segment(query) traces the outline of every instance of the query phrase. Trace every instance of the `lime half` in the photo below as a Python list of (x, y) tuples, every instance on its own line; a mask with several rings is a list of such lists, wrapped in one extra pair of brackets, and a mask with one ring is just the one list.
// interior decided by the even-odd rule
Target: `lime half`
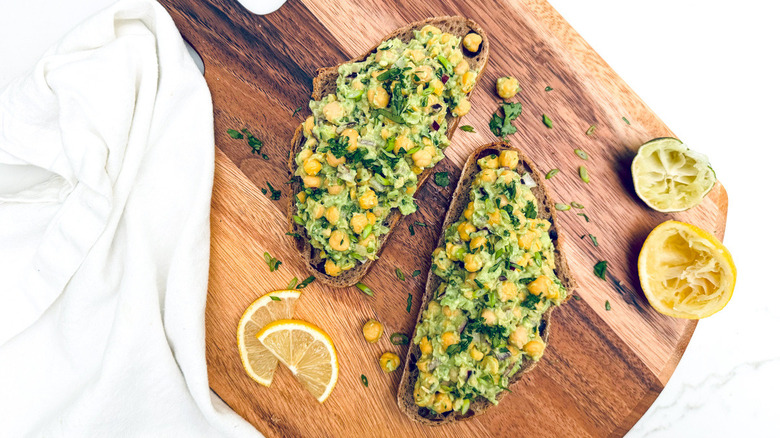
[(657, 138), (642, 145), (633, 160), (631, 168), (634, 186), (637, 194), (650, 208), (662, 212), (674, 212), (687, 210), (699, 204), (716, 183), (715, 173), (710, 166), (708, 158), (703, 154), (694, 151), (685, 146), (680, 140), (673, 138)]

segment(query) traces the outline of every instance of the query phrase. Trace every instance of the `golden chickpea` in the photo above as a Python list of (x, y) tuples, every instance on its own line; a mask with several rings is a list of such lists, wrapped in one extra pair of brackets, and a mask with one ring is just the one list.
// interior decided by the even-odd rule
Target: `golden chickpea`
[(425, 65), (419, 66), (414, 70), (413, 76), (412, 76), (416, 83), (426, 83), (430, 81), (433, 76), (433, 72), (432, 67)]
[(392, 50), (381, 50), (376, 53), (375, 60), (381, 67), (386, 67), (389, 65), (394, 63), (398, 58), (396, 53)]
[(476, 82), (477, 74), (475, 71), (471, 70), (462, 75), (461, 85), (462, 83), (461, 90), (465, 93), (469, 93), (473, 88)]
[(431, 25), (425, 25), (419, 32), (423, 35), (429, 34), (434, 35), (441, 34), (442, 32), (438, 27)]
[(469, 66), (468, 62), (464, 59), (463, 59), (455, 66), (454, 70), (455, 74), (461, 75), (465, 73), (469, 70)]
[(481, 361), (484, 357), (484, 353), (483, 353), (476, 348), (475, 345), (472, 344), (470, 348), (470, 349), (469, 353), (472, 358), (477, 361)]
[(376, 222), (376, 215), (372, 212), (367, 212), (366, 215), (369, 224), (374, 225)]
[(422, 387), (422, 385), (416, 384), (414, 392), (414, 396), (416, 405), (423, 407), (431, 405), (434, 401), (434, 394), (426, 392)]
[(361, 208), (367, 210), (376, 207), (378, 203), (378, 199), (375, 192), (369, 188), (360, 196), (358, 201)]
[(430, 86), (432, 87), (433, 93), (434, 95), (441, 96), (442, 93), (444, 89), (444, 85), (441, 80), (437, 79), (435, 79), (430, 82)]
[(486, 237), (480, 236), (476, 236), (478, 237), (473, 238), (470, 243), (470, 248), (472, 251), (476, 250), (481, 247), (486, 245), (487, 241)]
[(450, 394), (439, 392), (435, 395), (434, 402), (432, 406), (434, 411), (440, 414), (452, 410), (452, 400)]
[(340, 218), (340, 213), (339, 208), (335, 206), (330, 206), (332, 207), (327, 208), (325, 215), (326, 218), (330, 224), (336, 224)]
[(369, 89), (367, 95), (368, 101), (371, 106), (375, 108), (385, 108), (389, 102), (389, 95), (385, 89), (381, 86), (377, 86)]
[(505, 167), (512, 169), (516, 168), (519, 162), (519, 157), (516, 151), (509, 150), (505, 150), (500, 153), (499, 158), (499, 162), (500, 166)]
[(484, 309), (481, 314), (481, 316), (485, 321), (486, 324), (491, 325), (495, 324), (497, 320), (497, 316), (496, 315), (492, 310), (488, 309)]
[(471, 220), (472, 217), (474, 212), (474, 204), (473, 202), (469, 202), (466, 209), (465, 209), (463, 214), (466, 219)]
[(337, 185), (328, 185), (327, 189), (329, 194), (333, 195), (337, 195), (341, 193), (344, 189), (344, 185), (339, 185), (335, 184)]
[(501, 210), (497, 209), (493, 211), (494, 212), (488, 214), (488, 224), (494, 226), (498, 226), (501, 222), (501, 213), (500, 215)]
[(305, 173), (310, 176), (313, 176), (318, 174), (322, 168), (320, 161), (314, 157), (310, 157), (305, 160), (303, 164), (303, 168)]
[(325, 207), (321, 204), (317, 204), (313, 211), (313, 215), (314, 219), (318, 219), (324, 216), (325, 212)]
[(497, 80), (496, 85), (496, 89), (499, 96), (504, 99), (510, 99), (516, 95), (520, 90), (519, 82), (516, 78), (512, 77), (502, 77)]
[(457, 116), (461, 117), (466, 115), (470, 111), (471, 107), (470, 101), (465, 97), (460, 100), (457, 106), (453, 109), (453, 113)]
[(495, 170), (491, 169), (486, 169), (480, 172), (479, 181), (485, 182), (488, 183), (494, 183), (496, 180), (496, 174)]
[(547, 276), (543, 275), (536, 279), (532, 282), (527, 285), (528, 289), (531, 294), (536, 295), (546, 294), (552, 282)]
[(296, 196), (300, 204), (305, 202), (307, 197), (305, 192), (301, 191)]
[(308, 116), (303, 125), (303, 129), (306, 136), (310, 136), (312, 135), (312, 131), (315, 125), (313, 116)]
[(345, 156), (338, 158), (329, 151), (328, 151), (326, 155), (326, 160), (329, 165), (333, 167), (337, 167), (338, 165), (343, 164), (347, 161)]
[(522, 249), (530, 250), (534, 241), (536, 240), (536, 233), (531, 230), (526, 230), (523, 234), (518, 237), (518, 244)]
[(325, 271), (327, 275), (333, 276), (337, 276), (342, 272), (341, 268), (336, 265), (331, 259), (327, 259), (325, 263)]
[(451, 34), (446, 32), (441, 35), (440, 40), (442, 43), (446, 43), (450, 41), (450, 39), (454, 36)]
[(481, 44), (483, 40), (479, 34), (474, 33), (470, 33), (464, 37), (463, 41), (463, 45), (466, 50), (472, 53), (476, 53), (478, 51)]
[(368, 248), (371, 244), (375, 242), (376, 238), (376, 237), (373, 233), (368, 235), (365, 239), (360, 240), (358, 243), (359, 245), (365, 248)]
[(339, 120), (344, 116), (344, 109), (338, 101), (334, 101), (325, 105), (322, 110), (323, 114), (328, 121), (335, 124)]
[(432, 161), (432, 157), (429, 151), (425, 149), (422, 149), (412, 154), (412, 159), (414, 162), (415, 166), (422, 167), (420, 168), (430, 165), (431, 161)]
[(414, 148), (414, 143), (405, 135), (401, 135), (396, 138), (394, 149), (394, 153), (398, 154), (402, 148), (407, 152)]
[(523, 347), (523, 351), (527, 354), (534, 360), (538, 360), (542, 355), (545, 349), (546, 345), (542, 340), (538, 339), (534, 339), (526, 343)]
[(328, 242), (333, 249), (337, 251), (345, 251), (349, 248), (350, 244), (349, 238), (347, 236), (343, 231), (339, 230), (334, 230), (331, 235)]
[(421, 373), (430, 371), (429, 370), (430, 362), (429, 360), (419, 360), (416, 365), (418, 369)]
[(428, 355), (432, 354), (432, 346), (427, 336), (424, 336), (420, 341), (420, 349), (422, 354), (424, 355)]
[(458, 254), (464, 246), (455, 244), (451, 242), (447, 242), (445, 246), (445, 250), (446, 254), (449, 259), (454, 261), (459, 259)]
[(342, 137), (348, 137), (348, 146), (347, 150), (350, 152), (354, 152), (357, 148), (358, 132), (354, 129), (350, 128), (344, 130), (341, 134)]
[(445, 350), (450, 346), (455, 344), (459, 342), (459, 337), (453, 332), (445, 332), (442, 336), (441, 340), (442, 344), (442, 348)]
[(381, 337), (383, 333), (383, 326), (378, 320), (370, 319), (363, 325), (362, 329), (363, 335), (366, 341), (370, 343), (376, 343)]
[(478, 254), (471, 254), (469, 253), (464, 255), (464, 261), (463, 259), (465, 269), (470, 272), (475, 272), (481, 269), (483, 265), (483, 262), (481, 258)]
[(304, 163), (307, 159), (313, 155), (313, 151), (307, 148), (301, 150), (298, 155), (298, 161), (299, 159), (301, 163)]
[(509, 339), (508, 339), (510, 343), (518, 347), (522, 348), (528, 341), (528, 336), (527, 329), (521, 325), (514, 330), (510, 335)]
[(491, 356), (486, 356), (482, 361), (482, 366), (489, 374), (496, 375), (498, 372), (499, 366), (498, 361), (495, 357)]
[(471, 233), (476, 232), (476, 227), (470, 222), (462, 222), (457, 228), (460, 237), (465, 243), (471, 239)]
[(350, 225), (355, 233), (360, 233), (364, 230), (368, 223), (367, 215), (360, 213), (355, 213), (350, 220)]
[(498, 296), (501, 301), (504, 302), (508, 301), (516, 297), (518, 292), (518, 289), (516, 284), (510, 281), (505, 281), (500, 284), (498, 292)]
[(482, 169), (497, 169), (499, 164), (499, 160), (497, 156), (493, 154), (485, 157), (478, 161)]
[(400, 358), (396, 354), (389, 352), (385, 352), (380, 358), (379, 363), (380, 361), (380, 366), (385, 373), (390, 373), (394, 371), (399, 367), (400, 363)]
[(308, 188), (319, 188), (322, 182), (322, 178), (318, 176), (305, 176), (301, 179), (303, 179), (304, 186)]

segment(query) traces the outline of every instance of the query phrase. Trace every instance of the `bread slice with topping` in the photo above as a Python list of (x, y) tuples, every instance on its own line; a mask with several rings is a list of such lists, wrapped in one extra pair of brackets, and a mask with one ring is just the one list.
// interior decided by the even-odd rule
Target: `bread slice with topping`
[[(353, 268), (345, 270), (336, 276), (328, 275), (325, 269), (325, 260), (320, 256), (321, 251), (313, 246), (305, 227), (294, 220), (297, 210), (295, 195), (303, 189), (301, 178), (294, 177), (296, 169), (296, 157), (305, 145), (304, 125), (299, 125), (292, 138), (288, 165), (291, 178), (290, 191), (289, 220), (291, 233), (298, 236), (296, 246), (306, 261), (310, 272), (320, 281), (333, 287), (347, 287), (358, 283), (370, 268), (375, 260), (367, 259), (363, 262), (357, 262)], [(406, 43), (414, 38), (414, 31), (419, 30), (428, 25), (434, 26), (445, 32), (461, 38), (472, 33), (481, 36), (481, 43), (476, 51), (463, 50), (464, 59), (468, 62), (470, 70), (477, 70), (476, 84), (478, 83), (487, 62), (489, 50), (489, 43), (487, 35), (483, 29), (472, 20), (458, 16), (448, 16), (431, 18), (410, 24), (393, 32), (364, 55), (346, 62), (351, 63), (364, 60), (377, 51), (382, 42), (396, 38)], [(320, 69), (313, 81), (312, 99), (319, 101), (336, 92), (339, 66)], [(404, 215), (395, 207), (386, 218), (384, 224), (391, 230), (378, 238), (377, 259), (380, 254), (386, 240), (392, 235), (393, 229)], [(451, 138), (457, 127), (460, 118), (447, 111), (447, 138)], [(427, 168), (418, 175), (418, 189), (433, 172), (433, 168)], [(471, 90), (465, 95), (470, 96)]]

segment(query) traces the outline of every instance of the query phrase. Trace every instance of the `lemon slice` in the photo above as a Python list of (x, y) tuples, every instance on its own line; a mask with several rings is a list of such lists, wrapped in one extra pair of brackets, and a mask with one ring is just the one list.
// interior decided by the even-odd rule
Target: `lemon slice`
[(257, 299), (246, 309), (239, 322), (237, 330), (237, 341), (238, 349), (244, 369), (252, 379), (265, 386), (270, 386), (278, 361), (256, 338), (256, 334), (265, 326), (274, 320), (289, 318), (293, 316), (295, 301), (300, 297), (301, 293), (295, 290), (282, 290), (269, 293)]
[(679, 318), (698, 319), (710, 316), (724, 308), (732, 296), (735, 285), (737, 272), (731, 255), (724, 245), (711, 234), (693, 225), (675, 221), (666, 221), (655, 228), (648, 236), (640, 252), (638, 263), (638, 268), (641, 286), (651, 305), (660, 313)]
[(673, 138), (659, 138), (649, 141), (640, 147), (632, 163), (631, 170), (636, 194), (652, 209), (662, 212), (684, 211), (698, 205), (712, 188), (716, 180), (716, 176), (710, 165), (707, 157), (686, 147), (680, 140)]
[(293, 320), (281, 320), (270, 323), (257, 334), (257, 339), (280, 361), (287, 366), (302, 385), (321, 403), (325, 401), (335, 386), (337, 381), (339, 368), (335, 346), (329, 336), (319, 328), (305, 321)]

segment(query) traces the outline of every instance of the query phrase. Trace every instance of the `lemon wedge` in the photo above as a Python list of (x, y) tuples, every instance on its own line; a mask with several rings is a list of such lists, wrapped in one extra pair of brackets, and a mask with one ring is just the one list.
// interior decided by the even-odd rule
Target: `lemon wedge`
[(295, 302), (302, 294), (296, 290), (281, 290), (268, 293), (254, 301), (244, 312), (239, 322), (237, 330), (237, 341), (238, 349), (244, 369), (252, 379), (265, 386), (270, 386), (278, 361), (256, 338), (257, 333), (266, 325), (276, 320), (289, 318), (293, 316)]
[(673, 138), (659, 138), (650, 141), (641, 146), (632, 162), (631, 168), (633, 181), (636, 193), (648, 206), (657, 211), (664, 212), (684, 211), (698, 205), (712, 188), (716, 180), (715, 172), (711, 168), (707, 157), (686, 147), (680, 140)]
[(732, 296), (735, 285), (737, 272), (731, 255), (722, 243), (710, 233), (690, 224), (670, 220), (659, 225), (649, 234), (642, 247), (638, 261), (638, 269), (641, 286), (650, 304), (660, 313), (677, 318), (698, 319), (710, 316), (724, 308)]
[(326, 333), (316, 326), (307, 322), (298, 320), (279, 320), (269, 324), (257, 334), (257, 339), (281, 362), (288, 367), (300, 383), (321, 403), (325, 401), (333, 390), (337, 382), (339, 366), (335, 347), (331, 339)]

